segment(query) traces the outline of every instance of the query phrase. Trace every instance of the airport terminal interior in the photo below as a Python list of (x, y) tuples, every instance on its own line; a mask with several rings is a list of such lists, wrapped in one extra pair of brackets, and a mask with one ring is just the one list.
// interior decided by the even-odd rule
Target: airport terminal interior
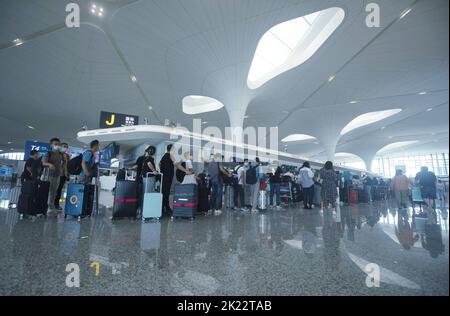
[(449, 296), (449, 1), (443, 0), (81, 0), (1, 0), (0, 5), (0, 295), (255, 296)]

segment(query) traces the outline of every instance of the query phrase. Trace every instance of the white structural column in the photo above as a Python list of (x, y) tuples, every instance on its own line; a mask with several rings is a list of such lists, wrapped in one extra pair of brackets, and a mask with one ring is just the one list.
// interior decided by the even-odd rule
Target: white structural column
[(230, 126), (233, 130), (233, 137), (236, 142), (242, 142), (243, 132), (243, 127), (245, 112), (245, 107), (242, 108), (233, 108), (235, 109), (228, 108), (227, 110), (229, 115), (230, 121)]
[(326, 157), (327, 160), (334, 162), (335, 158), (336, 143), (334, 142), (332, 143), (324, 144)]

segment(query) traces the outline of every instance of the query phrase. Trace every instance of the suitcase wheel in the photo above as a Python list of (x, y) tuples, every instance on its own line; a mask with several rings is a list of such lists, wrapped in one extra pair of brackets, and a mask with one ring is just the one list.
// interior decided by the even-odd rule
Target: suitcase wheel
[(170, 221), (174, 221), (174, 217), (172, 216), (171, 215)]

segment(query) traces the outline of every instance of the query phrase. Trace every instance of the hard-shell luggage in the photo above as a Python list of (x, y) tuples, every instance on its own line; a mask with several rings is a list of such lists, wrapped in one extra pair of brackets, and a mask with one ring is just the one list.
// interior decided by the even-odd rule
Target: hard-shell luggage
[(197, 185), (193, 184), (175, 184), (172, 218), (173, 219), (178, 217), (195, 219), (195, 213), (197, 209), (198, 205), (198, 190)]
[(123, 218), (136, 218), (138, 205), (137, 190), (138, 185), (136, 181), (130, 181), (127, 180), (123, 181), (117, 181), (116, 184), (114, 197), (114, 201), (112, 213), (112, 219)]
[(298, 203), (302, 201), (303, 201), (303, 192), (301, 189), (300, 185), (297, 183), (292, 183), (291, 189), (292, 193), (292, 199), (294, 203)]
[(257, 205), (257, 209), (261, 211), (267, 210), (267, 192), (264, 190), (259, 190), (258, 194), (258, 198), (257, 201), (258, 201)]
[(143, 223), (141, 224), (140, 247), (141, 250), (157, 250), (160, 248), (161, 228), (161, 223), (159, 222), (151, 222), (147, 223)]
[(28, 215), (34, 216), (40, 214), (46, 215), (48, 206), (49, 181), (33, 180), (31, 181), (25, 181), (21, 188), (21, 192), (18, 199), (17, 206), (17, 212), (25, 216)]
[[(143, 206), (142, 211), (142, 218), (144, 221), (148, 219), (155, 219), (159, 220), (162, 215), (162, 200), (163, 202), (162, 185), (159, 186), (161, 192), (155, 192), (149, 188), (148, 180), (151, 173), (147, 173), (146, 177), (144, 180)], [(162, 183), (162, 178), (161, 181)]]
[(95, 186), (91, 184), (87, 184), (69, 183), (67, 187), (67, 192), (64, 213), (65, 219), (68, 215), (80, 218), (84, 216), (90, 216), (92, 213), (94, 201)]
[(230, 185), (226, 185), (228, 186), (225, 186), (225, 206), (227, 209), (231, 209), (234, 208), (234, 187)]
[(422, 215), (424, 216), (417, 216), (414, 218), (415, 228), (415, 232), (419, 234), (425, 234), (425, 228), (428, 221), (428, 218), (426, 214)]

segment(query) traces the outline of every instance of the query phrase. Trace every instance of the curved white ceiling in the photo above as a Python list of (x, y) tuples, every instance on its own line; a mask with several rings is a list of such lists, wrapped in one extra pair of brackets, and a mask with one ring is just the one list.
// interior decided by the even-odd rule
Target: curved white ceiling
[[(101, 110), (139, 115), (142, 120), (147, 117), (150, 124), (159, 124), (167, 119), (192, 129), (193, 116), (182, 111), (182, 99), (194, 93), (221, 101), (224, 107), (214, 111), (196, 114), (209, 123), (222, 129), (234, 123), (257, 127), (278, 126), (279, 142), (282, 151), (282, 139), (289, 135), (299, 133), (315, 136), (320, 144), (311, 142), (289, 143), (288, 152), (305, 156), (321, 156), (328, 147), (369, 157), (388, 143), (417, 139), (421, 141), (407, 148), (423, 146), (432, 151), (448, 151), (448, 144), (440, 139), (448, 139), (449, 59), (448, 0), (379, 0), (382, 17), (380, 28), (369, 28), (365, 25), (366, 13), (364, 0), (250, 0), (234, 1), (210, 0), (169, 1), (165, 0), (143, 1), (121, 0), (103, 1), (105, 15), (100, 18), (89, 13), (90, 1), (80, 0), (82, 25), (78, 30), (64, 27), (66, 2), (58, 0), (2, 0), (0, 7), (0, 148), (20, 150), (27, 139), (45, 141), (56, 135), (72, 144), (79, 145), (75, 136), (84, 124), (91, 129), (98, 127), (98, 115)], [(306, 62), (276, 76), (257, 89), (249, 89), (247, 79), (258, 44), (265, 33), (275, 26), (335, 6), (345, 8), (345, 17), (339, 27)], [(340, 131), (359, 114), (402, 108), (402, 112), (378, 122), (357, 128), (341, 137)], [(12, 47), (15, 38), (25, 39), (22, 45)], [(402, 20), (398, 18), (408, 8), (413, 8)], [(136, 83), (130, 79), (134, 74)]]
[(251, 65), (247, 80), (248, 87), (251, 89), (257, 89), (268, 81), (281, 74), (304, 63), (317, 51), (340, 25), (345, 18), (345, 11), (341, 8), (333, 7), (280, 23), (273, 27), (264, 34), (259, 42), (254, 56)]

